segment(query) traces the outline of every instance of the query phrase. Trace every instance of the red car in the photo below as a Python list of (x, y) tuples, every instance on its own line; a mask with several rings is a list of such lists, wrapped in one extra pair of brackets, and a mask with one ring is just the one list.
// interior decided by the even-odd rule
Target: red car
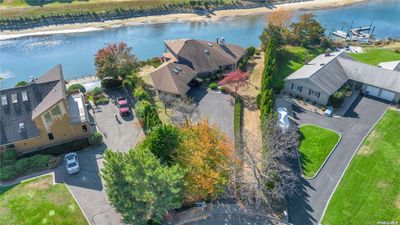
[(130, 115), (130, 110), (127, 99), (123, 97), (117, 99), (118, 104), (119, 112), (121, 116), (125, 116)]

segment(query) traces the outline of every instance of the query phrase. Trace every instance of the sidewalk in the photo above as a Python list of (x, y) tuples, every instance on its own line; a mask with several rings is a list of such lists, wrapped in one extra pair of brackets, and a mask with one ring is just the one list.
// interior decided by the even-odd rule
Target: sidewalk
[(341, 116), (340, 117), (344, 116), (344, 115), (348, 110), (357, 98), (359, 96), (360, 92), (358, 91), (353, 91), (351, 95), (351, 96), (348, 97), (342, 105), (340, 109), (333, 115), (337, 116)]

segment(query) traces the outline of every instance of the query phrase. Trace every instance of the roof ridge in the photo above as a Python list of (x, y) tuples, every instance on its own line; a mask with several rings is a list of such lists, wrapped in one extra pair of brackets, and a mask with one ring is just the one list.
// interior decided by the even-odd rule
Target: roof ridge
[[(206, 42), (211, 43), (211, 42), (209, 42), (205, 40), (194, 40), (196, 41), (201, 45), (204, 47), (207, 47), (213, 49), (213, 51), (217, 52), (220, 55), (230, 60), (234, 60), (233, 58), (229, 56), (230, 55), (225, 52), (220, 51), (217, 49), (211, 47), (202, 43), (201, 41), (202, 41)], [(218, 45), (218, 43), (214, 42), (212, 43), (217, 43), (215, 44)]]

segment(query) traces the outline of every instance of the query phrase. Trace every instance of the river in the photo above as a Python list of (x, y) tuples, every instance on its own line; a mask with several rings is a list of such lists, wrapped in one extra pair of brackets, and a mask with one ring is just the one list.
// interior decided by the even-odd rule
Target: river
[[(254, 15), (239, 17), (228, 17), (215, 22), (176, 22), (161, 24), (151, 24), (126, 27), (84, 33), (62, 34), (43, 36), (29, 37), (0, 41), (0, 76), (7, 77), (1, 83), (1, 88), (11, 87), (20, 80), (29, 80), (29, 76), (39, 76), (57, 64), (62, 64), (65, 78), (70, 79), (84, 75), (95, 74), (93, 59), (97, 50), (109, 42), (118, 42), (122, 41), (133, 47), (134, 54), (140, 59), (145, 59), (161, 55), (164, 51), (163, 40), (182, 38), (190, 38), (214, 40), (218, 37), (225, 37), (227, 43), (232, 43), (247, 47), (252, 45), (259, 46), (260, 42), (258, 38), (264, 26), (265, 20), (263, 15)], [(354, 18), (354, 26), (365, 26), (370, 24), (372, 17), (376, 26), (375, 33), (380, 38), (390, 37), (395, 38), (400, 38), (400, 0), (373, 0), (340, 8), (311, 11), (316, 17), (327, 29), (327, 33), (335, 28), (340, 29), (344, 23), (347, 30)], [(297, 11), (294, 20), (305, 11)]]

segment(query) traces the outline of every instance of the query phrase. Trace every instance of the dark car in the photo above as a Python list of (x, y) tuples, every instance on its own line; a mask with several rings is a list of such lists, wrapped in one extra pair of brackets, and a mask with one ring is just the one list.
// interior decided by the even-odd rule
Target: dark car
[(117, 101), (118, 106), (120, 115), (122, 116), (126, 116), (130, 115), (130, 110), (127, 99), (124, 97), (120, 97), (122, 98), (118, 98)]

